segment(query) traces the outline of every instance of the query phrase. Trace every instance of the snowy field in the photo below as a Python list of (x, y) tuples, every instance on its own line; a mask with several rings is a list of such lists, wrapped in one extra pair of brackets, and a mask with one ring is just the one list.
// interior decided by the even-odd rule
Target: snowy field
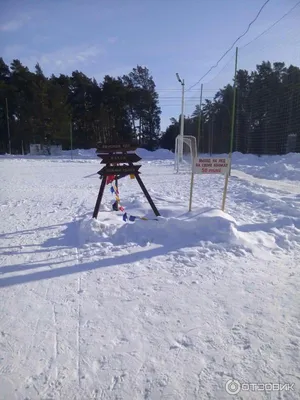
[[(93, 152), (74, 152), (72, 161), (69, 154), (62, 157), (0, 157), (0, 382), (0, 400), (153, 400), (300, 399), (300, 155), (293, 154), (282, 157), (258, 157), (235, 154), (225, 213), (220, 211), (224, 181), (222, 176), (195, 176), (193, 212), (187, 213), (190, 179), (188, 172), (174, 173), (173, 155), (165, 150), (151, 153), (139, 149), (142, 158), (141, 176), (162, 216), (159, 220), (124, 222), (121, 213), (110, 211), (114, 198), (107, 186), (97, 222), (91, 218), (99, 188), (99, 161)], [(154, 218), (153, 214), (136, 181), (127, 177), (119, 181), (121, 202), (129, 214)], [(238, 380), (243, 389), (236, 395), (226, 393), (226, 383), (231, 379)]]

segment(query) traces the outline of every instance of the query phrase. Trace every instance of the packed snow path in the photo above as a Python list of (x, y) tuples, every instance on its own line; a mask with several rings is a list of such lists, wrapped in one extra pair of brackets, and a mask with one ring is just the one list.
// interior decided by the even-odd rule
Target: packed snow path
[[(99, 168), (99, 160), (43, 160), (1, 158), (0, 163), (0, 250), (1, 254), (0, 267), (0, 400), (59, 399), (63, 400), (108, 399), (129, 400), (252, 399), (300, 399), (299, 349), (300, 337), (300, 282), (299, 278), (300, 250), (300, 201), (299, 182), (287, 182), (255, 178), (235, 169), (230, 180), (226, 213), (219, 212), (224, 178), (217, 176), (195, 177), (193, 214), (188, 215), (189, 174), (174, 174), (172, 162), (160, 160), (144, 161), (141, 169), (142, 177), (163, 217), (160, 221), (137, 221), (133, 224), (125, 224), (120, 213), (111, 212), (112, 194), (106, 190), (98, 221), (92, 221), (91, 217), (100, 182), (96, 173)], [(120, 181), (121, 202), (131, 214), (152, 217), (150, 208), (136, 182), (128, 177)], [(235, 397), (225, 391), (226, 382), (232, 377), (242, 383), (288, 383), (293, 390), (254, 392), (243, 390)]]

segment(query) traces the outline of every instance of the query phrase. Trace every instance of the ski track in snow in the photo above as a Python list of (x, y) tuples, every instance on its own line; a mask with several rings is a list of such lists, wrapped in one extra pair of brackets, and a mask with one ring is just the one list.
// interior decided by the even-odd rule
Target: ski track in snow
[[(99, 169), (99, 160), (41, 160), (0, 158), (1, 197), (0, 208), (0, 282), (1, 296), (0, 329), (0, 400), (68, 399), (127, 400), (252, 399), (300, 399), (299, 349), (300, 337), (299, 257), (300, 253), (300, 182), (275, 181), (254, 177), (234, 168), (230, 182), (225, 214), (210, 210), (220, 208), (224, 179), (219, 176), (196, 176), (192, 216), (187, 215), (190, 178), (186, 173), (175, 174), (170, 161), (154, 160), (142, 162), (141, 176), (162, 216), (171, 219), (160, 222), (160, 231), (156, 221), (137, 221), (134, 225), (124, 223), (120, 214), (111, 212), (112, 196), (107, 188), (97, 221), (90, 221), (100, 182), (95, 172)], [(135, 215), (153, 216), (148, 204), (136, 182), (128, 177), (120, 181), (121, 199), (127, 210)], [(295, 390), (282, 392), (240, 392), (237, 397), (226, 393), (225, 384), (231, 377), (244, 382), (295, 383)]]

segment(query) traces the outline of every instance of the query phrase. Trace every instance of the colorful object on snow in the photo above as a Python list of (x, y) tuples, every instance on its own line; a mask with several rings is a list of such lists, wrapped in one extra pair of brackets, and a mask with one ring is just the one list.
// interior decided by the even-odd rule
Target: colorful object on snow
[[(112, 207), (114, 211), (125, 211), (125, 208), (123, 206), (119, 205), (120, 201), (119, 193), (118, 189), (115, 184), (114, 186), (112, 183), (111, 190), (110, 188), (112, 194), (115, 194), (116, 201), (113, 203)], [(144, 220), (154, 220), (158, 221), (158, 219), (149, 219), (145, 217), (143, 217), (131, 215), (126, 212), (124, 212), (123, 217), (122, 217), (124, 222), (126, 222), (128, 220), (132, 222), (133, 222), (137, 219)]]
[(124, 207), (119, 204), (120, 202), (119, 192), (117, 186), (112, 184), (110, 190), (112, 194), (115, 194), (115, 199), (117, 200), (113, 203), (112, 207), (114, 211), (123, 211), (125, 210)]
[(153, 220), (158, 221), (158, 219), (156, 218), (151, 219), (149, 218), (137, 216), (129, 215), (125, 212), (123, 215), (123, 221), (126, 222), (128, 220), (132, 222), (133, 222), (137, 219), (143, 220), (147, 221), (145, 220)]
[(106, 177), (106, 185), (107, 185), (111, 183), (115, 180), (115, 175), (110, 175)]

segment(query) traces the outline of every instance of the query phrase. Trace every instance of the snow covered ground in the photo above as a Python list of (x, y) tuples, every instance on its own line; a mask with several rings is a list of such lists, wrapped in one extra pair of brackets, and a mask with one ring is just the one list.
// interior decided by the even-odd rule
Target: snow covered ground
[[(173, 155), (165, 150), (152, 153), (138, 150), (143, 157), (141, 176), (162, 216), (159, 220), (124, 222), (121, 212), (111, 212), (113, 197), (107, 187), (97, 222), (91, 219), (100, 183), (98, 175), (99, 161), (93, 152), (79, 151), (61, 157), (0, 157), (0, 350), (0, 400), (58, 400), (131, 400), (282, 399), (300, 399), (300, 280), (299, 275), (300, 253), (300, 155), (289, 155), (279, 158), (235, 155), (225, 214), (220, 211), (224, 178), (220, 176), (195, 176), (193, 213), (187, 213), (190, 179), (187, 172), (174, 173)], [(153, 214), (136, 181), (126, 177), (120, 181), (120, 196), (127, 213), (152, 218)], [(243, 389), (236, 395), (226, 393), (226, 383), (231, 379), (238, 380)], [(284, 385), (279, 393), (277, 384)]]

